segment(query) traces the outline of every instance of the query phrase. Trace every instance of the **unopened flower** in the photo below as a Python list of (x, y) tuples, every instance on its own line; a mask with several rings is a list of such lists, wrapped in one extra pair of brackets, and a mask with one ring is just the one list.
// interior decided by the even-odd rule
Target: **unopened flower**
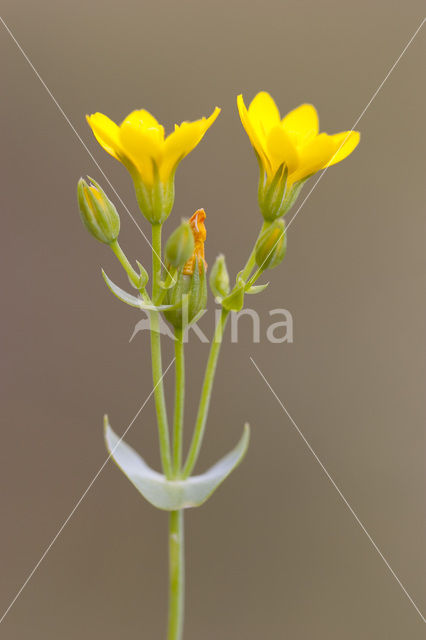
[(257, 241), (255, 249), (255, 257), (258, 268), (262, 271), (274, 268), (281, 263), (285, 256), (287, 243), (285, 229), (285, 225), (283, 219), (277, 219), (262, 233)]
[(176, 329), (183, 329), (193, 322), (205, 308), (207, 300), (206, 263), (204, 257), (204, 245), (206, 238), (206, 230), (204, 222), (206, 217), (204, 209), (198, 209), (186, 224), (190, 227), (193, 238), (193, 254), (186, 262), (178, 274), (176, 284), (167, 291), (166, 303), (176, 308), (164, 312), (166, 318)]
[(225, 298), (230, 292), (230, 279), (226, 264), (224, 254), (218, 255), (214, 264), (211, 270), (209, 280), (211, 289), (216, 298)]
[(77, 189), (78, 203), (82, 221), (87, 230), (98, 240), (106, 244), (110, 244), (116, 240), (119, 234), (120, 228), (120, 221), (119, 216), (115, 207), (98, 184), (92, 178), (90, 185), (82, 178), (80, 178)]
[(181, 224), (171, 235), (167, 241), (165, 249), (165, 257), (168, 264), (176, 268), (184, 266), (193, 254), (195, 248), (194, 235), (190, 223), (184, 220)]

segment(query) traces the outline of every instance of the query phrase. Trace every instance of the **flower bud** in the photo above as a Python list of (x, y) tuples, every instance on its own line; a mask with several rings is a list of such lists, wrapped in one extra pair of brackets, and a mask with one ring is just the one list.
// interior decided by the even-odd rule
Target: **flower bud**
[(230, 292), (230, 280), (226, 264), (224, 255), (220, 254), (217, 258), (211, 270), (209, 282), (210, 282), (210, 286), (214, 296), (218, 298), (225, 298)]
[(194, 238), (191, 226), (188, 221), (182, 221), (181, 225), (173, 232), (166, 243), (165, 254), (166, 262), (172, 266), (177, 268), (185, 265), (192, 255), (195, 247)]
[(166, 303), (178, 307), (163, 313), (168, 321), (177, 329), (184, 329), (191, 324), (206, 307), (207, 300), (206, 263), (204, 257), (204, 243), (206, 239), (206, 228), (204, 223), (206, 216), (204, 209), (200, 209), (195, 212), (188, 222), (193, 238), (193, 249), (192, 254), (180, 270), (175, 287), (167, 290)]
[(286, 252), (286, 240), (285, 225), (283, 219), (278, 219), (271, 224), (261, 235), (256, 243), (255, 252), (256, 263), (260, 270), (271, 269), (280, 264), (284, 257)]
[(120, 228), (120, 221), (119, 216), (115, 207), (98, 184), (92, 178), (90, 186), (82, 177), (78, 183), (78, 189), (77, 191), (79, 208), (82, 221), (87, 230), (98, 240), (106, 244), (110, 244), (117, 239)]
[(183, 330), (191, 324), (206, 307), (207, 301), (207, 288), (205, 267), (203, 261), (196, 258), (194, 273), (190, 275), (185, 275), (183, 271), (180, 272), (175, 286), (167, 291), (165, 302), (173, 306), (177, 305), (177, 308), (164, 311), (164, 315), (169, 322), (177, 329)]

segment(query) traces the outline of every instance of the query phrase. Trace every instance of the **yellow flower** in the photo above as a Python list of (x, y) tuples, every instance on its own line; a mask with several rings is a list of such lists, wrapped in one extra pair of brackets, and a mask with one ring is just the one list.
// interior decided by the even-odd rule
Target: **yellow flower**
[(105, 115), (98, 113), (87, 116), (87, 120), (98, 142), (108, 153), (125, 164), (129, 162), (135, 167), (146, 184), (153, 184), (155, 176), (154, 172), (158, 170), (160, 180), (166, 183), (174, 172), (178, 163), (196, 147), (219, 114), (220, 110), (217, 106), (209, 118), (202, 118), (193, 122), (184, 122), (180, 125), (175, 125), (174, 131), (166, 137), (164, 127), (146, 110), (136, 110), (129, 114), (119, 126)]
[(256, 152), (266, 176), (267, 182), (271, 181), (283, 163), (288, 170), (287, 187), (306, 178), (314, 173), (343, 160), (355, 149), (359, 142), (360, 134), (354, 131), (343, 132), (332, 135), (319, 132), (319, 122), (315, 106), (308, 104), (303, 104), (290, 112), (282, 119), (273, 98), (267, 92), (260, 92), (255, 97), (247, 110), (242, 95), (238, 96), (237, 102), (241, 121)]
[(124, 164), (131, 174), (134, 181), (138, 201), (145, 216), (153, 223), (163, 222), (170, 212), (174, 198), (174, 176), (178, 163), (195, 148), (218, 116), (220, 110), (217, 106), (211, 115), (192, 122), (183, 122), (175, 127), (174, 131), (166, 137), (164, 127), (145, 109), (132, 111), (119, 126), (106, 116), (100, 113), (87, 116), (87, 120), (98, 142), (108, 153)]

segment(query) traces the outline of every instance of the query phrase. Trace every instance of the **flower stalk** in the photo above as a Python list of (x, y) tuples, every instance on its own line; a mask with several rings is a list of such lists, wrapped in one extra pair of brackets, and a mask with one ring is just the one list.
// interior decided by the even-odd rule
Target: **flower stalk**
[(184, 552), (184, 519), (183, 510), (170, 511), (169, 520), (169, 605), (168, 628), (168, 640), (182, 640), (183, 634), (184, 612), (185, 567)]
[(219, 355), (229, 311), (224, 308), (221, 313), (220, 320), (216, 328), (207, 363), (196, 421), (193, 436), (186, 461), (182, 473), (182, 477), (187, 478), (192, 472), (197, 461), (201, 446), (206, 424), (215, 374)]
[[(156, 408), (162, 466), (164, 474), (168, 478), (172, 478), (172, 465), (170, 443), (170, 438), (165, 397), (163, 378), (160, 325), (159, 311), (150, 311), (150, 327), (152, 371), (155, 404)], [(152, 225), (152, 299), (155, 303), (160, 293), (160, 289), (159, 285), (161, 276), (161, 239), (162, 225)]]
[(174, 477), (178, 478), (181, 472), (182, 458), (183, 436), (184, 403), (185, 393), (185, 367), (184, 352), (183, 331), (180, 329), (175, 329), (175, 394), (174, 415), (173, 438), (173, 473)]

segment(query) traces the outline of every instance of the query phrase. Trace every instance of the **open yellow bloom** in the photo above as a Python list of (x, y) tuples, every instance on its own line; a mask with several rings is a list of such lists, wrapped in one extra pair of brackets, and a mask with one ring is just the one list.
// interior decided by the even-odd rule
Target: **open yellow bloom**
[(162, 182), (167, 182), (179, 162), (195, 148), (218, 116), (220, 110), (217, 106), (209, 118), (202, 118), (193, 122), (184, 122), (180, 125), (175, 125), (174, 131), (166, 137), (164, 127), (146, 110), (136, 110), (129, 114), (119, 126), (105, 115), (98, 113), (87, 116), (87, 120), (96, 138), (102, 147), (111, 155), (125, 164), (129, 161), (136, 167), (142, 178), (148, 184), (152, 184), (154, 180), (154, 172), (158, 170), (159, 177)]
[(287, 186), (304, 179), (316, 172), (343, 160), (355, 149), (359, 142), (360, 134), (354, 131), (343, 132), (332, 135), (319, 132), (319, 122), (315, 106), (308, 104), (302, 104), (281, 119), (279, 110), (272, 97), (266, 92), (260, 92), (255, 97), (247, 110), (242, 95), (238, 96), (237, 102), (241, 121), (257, 154), (269, 181), (270, 182), (283, 162), (288, 171)]
[(174, 198), (174, 176), (178, 163), (195, 148), (218, 116), (220, 110), (217, 106), (211, 115), (192, 122), (183, 122), (175, 127), (173, 132), (166, 137), (164, 127), (145, 109), (132, 111), (119, 126), (105, 115), (98, 113), (87, 116), (87, 120), (98, 142), (108, 153), (124, 164), (131, 174), (134, 181), (138, 201), (145, 216), (153, 223), (162, 222), (170, 212)]

